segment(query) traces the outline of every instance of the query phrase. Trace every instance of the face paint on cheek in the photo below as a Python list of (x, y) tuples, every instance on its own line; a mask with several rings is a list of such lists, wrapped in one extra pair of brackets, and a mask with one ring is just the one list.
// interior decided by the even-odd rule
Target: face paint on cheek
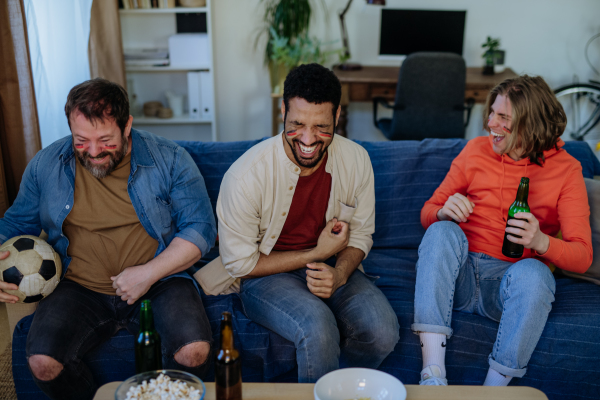
[(513, 132), (508, 128), (505, 126), (503, 126), (502, 129), (503, 131), (510, 134), (511, 133)]
[(332, 136), (332, 134), (321, 132), (319, 132), (318, 135), (325, 138), (331, 138)]
[(285, 134), (289, 137), (292, 137), (298, 135), (298, 132), (294, 131), (290, 131), (292, 132), (288, 132)]

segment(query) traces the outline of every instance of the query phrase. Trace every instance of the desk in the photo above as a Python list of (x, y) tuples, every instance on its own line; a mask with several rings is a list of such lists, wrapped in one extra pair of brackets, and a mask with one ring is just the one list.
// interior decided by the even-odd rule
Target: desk
[[(350, 102), (371, 102), (373, 97), (383, 97), (390, 101), (394, 101), (399, 72), (399, 67), (365, 66), (359, 71), (343, 71), (335, 68), (334, 72), (340, 81), (342, 85), (341, 112), (337, 130), (338, 135), (346, 136), (347, 116), (347, 107)], [(501, 73), (493, 75), (482, 75), (482, 67), (467, 67), (466, 73), (465, 99), (474, 98), (476, 103), (484, 104), (490, 90), (505, 79), (515, 77), (518, 75), (508, 67)], [(273, 117), (272, 122), (272, 132), (273, 136), (279, 133), (279, 124), (281, 120), (280, 102), (281, 96), (274, 94), (272, 100)]]

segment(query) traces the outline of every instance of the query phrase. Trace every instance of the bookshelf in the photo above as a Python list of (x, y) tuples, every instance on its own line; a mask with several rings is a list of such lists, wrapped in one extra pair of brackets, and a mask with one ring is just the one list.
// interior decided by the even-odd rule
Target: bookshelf
[[(134, 119), (133, 126), (138, 129), (146, 130), (174, 140), (186, 140), (217, 141), (217, 136), (214, 82), (214, 58), (212, 40), (211, 0), (206, 0), (206, 7), (192, 7), (120, 9), (119, 11), (124, 51), (147, 49), (167, 49), (169, 45), (169, 37), (178, 33), (177, 26), (177, 15), (182, 14), (204, 14), (206, 21), (206, 32), (208, 39), (208, 60), (202, 63), (169, 65), (130, 65), (126, 62), (127, 85), (131, 98), (135, 93), (138, 112), (147, 101), (159, 101), (167, 108), (169, 104), (165, 92), (170, 91), (184, 96), (184, 109), (183, 115), (165, 119), (145, 116), (133, 113)], [(189, 73), (204, 73), (200, 92), (193, 90), (188, 79)], [(189, 103), (201, 105), (201, 109), (205, 111), (199, 117), (190, 117)], [(196, 100), (189, 99), (190, 94)], [(198, 49), (190, 48), (191, 52)]]

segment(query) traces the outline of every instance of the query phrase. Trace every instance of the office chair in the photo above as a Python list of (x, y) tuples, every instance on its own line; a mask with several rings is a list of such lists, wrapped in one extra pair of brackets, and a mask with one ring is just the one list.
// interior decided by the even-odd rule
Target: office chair
[[(403, 62), (400, 69), (394, 105), (389, 104), (384, 98), (380, 97), (373, 98), (374, 123), (389, 140), (420, 140), (426, 138), (463, 138), (475, 99), (469, 99), (465, 108), (465, 92), (466, 70), (465, 63), (462, 57), (453, 53), (429, 52), (419, 52), (409, 55)], [(377, 119), (378, 104), (386, 108), (394, 110), (392, 119), (386, 118)], [(467, 112), (466, 123), (464, 115), (465, 109)]]

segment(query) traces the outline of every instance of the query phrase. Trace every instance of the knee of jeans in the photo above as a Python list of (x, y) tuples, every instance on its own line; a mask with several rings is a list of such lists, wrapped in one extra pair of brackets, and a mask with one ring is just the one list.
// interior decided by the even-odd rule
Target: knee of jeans
[(369, 317), (363, 318), (358, 318), (354, 321), (347, 321), (351, 328), (350, 330), (356, 333), (350, 336), (362, 343), (369, 346), (370, 350), (379, 354), (386, 355), (393, 351), (399, 339), (399, 323), (396, 315), (392, 308), (388, 306), (390, 311), (373, 310), (369, 313)]
[(383, 325), (380, 327), (373, 329), (374, 337), (372, 348), (372, 351), (382, 356), (386, 356), (391, 353), (394, 349), (400, 338), (399, 331), (399, 324), (389, 324), (389, 326)]
[(338, 347), (340, 339), (338, 328), (334, 316), (326, 313), (316, 313), (302, 320), (297, 326), (297, 330), (295, 335), (297, 347), (309, 346), (315, 349), (321, 349), (325, 351), (329, 349), (333, 346)]
[(42, 381), (50, 381), (56, 378), (64, 368), (62, 364), (51, 357), (46, 355), (33, 355), (29, 357), (28, 362), (31, 371), (35, 378)]
[(521, 260), (514, 264), (507, 270), (506, 274), (511, 276), (511, 285), (519, 284), (529, 288), (547, 288), (553, 295), (555, 292), (555, 280), (549, 268), (539, 260), (533, 259), (529, 259)]
[(466, 236), (458, 224), (450, 221), (438, 221), (429, 226), (422, 240), (420, 248), (424, 244), (434, 244), (438, 245), (440, 244), (449, 243), (455, 246), (460, 247), (462, 244), (467, 242)]
[(460, 237), (465, 236), (462, 230), (457, 223), (450, 221), (439, 221), (432, 224), (426, 231), (426, 235), (435, 235), (441, 237), (446, 237), (450, 234), (456, 235)]
[(210, 354), (210, 344), (207, 342), (194, 342), (186, 345), (182, 347), (175, 353), (174, 358), (177, 363), (184, 366), (189, 367), (197, 367), (205, 363), (208, 358)]

